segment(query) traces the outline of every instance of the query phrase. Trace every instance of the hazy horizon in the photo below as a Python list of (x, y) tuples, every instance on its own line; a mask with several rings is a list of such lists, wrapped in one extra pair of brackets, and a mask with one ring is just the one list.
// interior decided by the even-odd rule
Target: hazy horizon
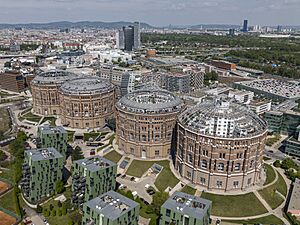
[(249, 19), (249, 25), (267, 25), (271, 26), (282, 25), (289, 25), (291, 26), (300, 25), (300, 0), (252, 0), (248, 1), (244, 0), (184, 0), (186, 1), (178, 0), (106, 0), (16, 0), (10, 1), (4, 0), (0, 0), (1, 7), (2, 11), (0, 15), (0, 23), (16, 24), (17, 23), (44, 23), (62, 21), (78, 22), (79, 21), (96, 21), (107, 22), (130, 21), (139, 21), (147, 23), (154, 26), (181, 25), (214, 24), (224, 24), (241, 25), (244, 19)]

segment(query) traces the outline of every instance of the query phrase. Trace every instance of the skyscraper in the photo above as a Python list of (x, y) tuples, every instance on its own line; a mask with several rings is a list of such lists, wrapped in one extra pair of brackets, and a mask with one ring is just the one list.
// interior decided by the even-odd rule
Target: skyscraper
[(140, 23), (138, 22), (134, 22), (134, 49), (139, 49), (140, 45)]
[(125, 47), (124, 33), (123, 29), (122, 29), (118, 30), (118, 31), (116, 35), (116, 44), (118, 49), (124, 49)]
[(248, 32), (248, 20), (244, 20), (243, 25), (243, 27), (242, 31), (244, 32)]
[(136, 50), (140, 48), (140, 23), (138, 22), (134, 22), (134, 25), (131, 25), (123, 28), (117, 32), (116, 37), (116, 42), (117, 48), (122, 49), (128, 51)]
[(128, 51), (132, 51), (133, 50), (134, 42), (134, 26), (130, 26), (126, 27), (123, 27), (124, 36), (125, 42), (124, 50)]

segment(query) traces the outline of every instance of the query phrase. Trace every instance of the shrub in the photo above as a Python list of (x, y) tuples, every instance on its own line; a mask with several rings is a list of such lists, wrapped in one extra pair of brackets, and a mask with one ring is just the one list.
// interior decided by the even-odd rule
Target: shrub
[(274, 166), (278, 168), (279, 166), (280, 168), (281, 164), (279, 160), (276, 160), (273, 164)]
[(56, 211), (57, 210), (53, 209), (51, 215), (51, 216), (55, 217), (56, 215)]

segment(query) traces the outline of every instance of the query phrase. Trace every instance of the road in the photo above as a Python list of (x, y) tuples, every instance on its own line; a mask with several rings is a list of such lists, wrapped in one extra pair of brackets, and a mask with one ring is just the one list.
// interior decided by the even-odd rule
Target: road
[[(269, 157), (276, 160), (279, 159), (277, 160), (282, 160), (288, 157), (290, 157), (286, 155), (286, 154), (280, 151), (270, 147), (266, 146), (265, 149), (264, 154)], [(300, 166), (300, 162), (298, 158), (298, 161), (297, 159), (293, 159), (293, 160), (296, 164)]]

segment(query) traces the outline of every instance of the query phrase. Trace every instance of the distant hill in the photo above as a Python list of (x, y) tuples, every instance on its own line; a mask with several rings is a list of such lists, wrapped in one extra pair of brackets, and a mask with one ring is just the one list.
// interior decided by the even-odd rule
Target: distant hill
[[(115, 29), (120, 28), (124, 26), (132, 25), (134, 23), (122, 21), (118, 22), (102, 22), (94, 21), (96, 22), (86, 21), (74, 22), (62, 21), (58, 21), (60, 22), (40, 23), (34, 23), (14, 24), (0, 24), (0, 29), (14, 28), (45, 29), (54, 29), (75, 28), (113, 28)], [(146, 23), (141, 23), (141, 28), (152, 28), (152, 26)]]

